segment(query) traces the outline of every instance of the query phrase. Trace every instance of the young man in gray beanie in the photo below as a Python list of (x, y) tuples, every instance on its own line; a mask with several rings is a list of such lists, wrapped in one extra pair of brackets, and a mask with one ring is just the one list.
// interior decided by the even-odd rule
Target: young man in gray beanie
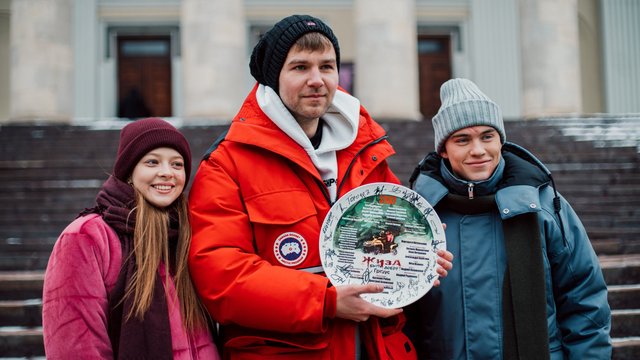
[[(197, 289), (212, 317), (222, 326), (225, 359), (416, 359), (415, 349), (402, 332), (404, 320), (401, 310), (378, 307), (363, 300), (359, 294), (383, 291), (377, 284), (332, 286), (322, 270), (319, 251), (320, 227), (332, 204), (351, 189), (372, 182), (399, 182), (385, 160), (394, 153), (383, 130), (369, 115), (356, 98), (338, 89), (339, 44), (331, 29), (320, 19), (306, 15), (293, 15), (280, 21), (264, 35), (254, 49), (250, 61), (250, 71), (257, 81), (223, 139), (211, 149), (200, 166), (190, 193), (190, 206), (193, 232), (190, 261), (191, 274)], [(441, 276), (451, 267), (451, 253), (439, 260)]]
[(429, 154), (422, 160), (411, 178), (412, 187), (434, 206), (446, 228), (447, 246), (460, 265), (453, 268), (440, 287), (432, 290), (406, 311), (409, 322), (406, 329), (417, 349), (419, 358), (452, 359), (609, 359), (611, 355), (610, 328), (610, 310), (607, 301), (607, 290), (599, 264), (584, 228), (569, 203), (556, 192), (551, 175), (544, 165), (525, 149), (507, 142), (500, 108), (471, 81), (464, 79), (452, 79), (441, 86), (442, 107), (432, 121), (435, 134), (435, 152)]

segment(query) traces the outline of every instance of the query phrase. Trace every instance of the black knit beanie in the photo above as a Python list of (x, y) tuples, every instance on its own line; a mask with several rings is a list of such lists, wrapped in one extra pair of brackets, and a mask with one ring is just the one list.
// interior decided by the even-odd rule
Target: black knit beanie
[(150, 151), (162, 147), (166, 147), (174, 149), (183, 156), (186, 177), (185, 184), (188, 184), (189, 179), (191, 172), (191, 154), (188, 142), (184, 136), (172, 125), (163, 119), (157, 118), (148, 118), (135, 121), (126, 125), (120, 132), (120, 140), (116, 159), (113, 171), (113, 175), (122, 181), (127, 181), (140, 159)]
[(278, 93), (278, 88), (279, 76), (289, 51), (298, 39), (307, 33), (314, 32), (320, 33), (328, 38), (331, 42), (334, 48), (336, 55), (336, 62), (339, 69), (340, 58), (340, 54), (338, 41), (330, 27), (319, 19), (308, 15), (292, 15), (281, 20), (262, 36), (260, 40), (253, 50), (250, 61), (250, 70), (253, 77), (260, 83), (268, 86)]

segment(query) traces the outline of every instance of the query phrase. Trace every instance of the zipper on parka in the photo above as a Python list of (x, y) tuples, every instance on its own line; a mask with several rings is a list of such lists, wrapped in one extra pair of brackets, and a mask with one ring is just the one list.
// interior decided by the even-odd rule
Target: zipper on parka
[(331, 207), (340, 196), (340, 192), (343, 184), (344, 184), (344, 180), (348, 178), (352, 168), (356, 161), (358, 157), (363, 151), (372, 146), (384, 140), (388, 139), (388, 135), (386, 134), (368, 143), (364, 146), (356, 153), (348, 166), (343, 178), (341, 182), (338, 184), (336, 192), (336, 198), (335, 202), (329, 201)]
[(336, 199), (335, 201), (331, 201), (328, 190), (324, 184), (321, 180), (317, 180), (316, 183), (321, 189), (329, 205), (332, 206), (338, 198), (343, 184), (344, 180), (348, 178), (352, 168), (361, 152), (362, 152), (369, 147), (378, 143), (384, 140), (388, 139), (388, 135), (384, 135), (370, 142), (364, 146), (356, 153), (348, 166), (343, 178), (339, 183), (337, 187), (336, 194)]
[(472, 183), (468, 183), (468, 198), (471, 199), (469, 200), (474, 199), (474, 184)]

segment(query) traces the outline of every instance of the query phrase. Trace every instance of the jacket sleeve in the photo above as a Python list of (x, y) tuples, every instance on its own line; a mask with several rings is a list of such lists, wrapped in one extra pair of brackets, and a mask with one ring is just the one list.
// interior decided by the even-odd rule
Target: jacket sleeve
[(43, 330), (45, 350), (48, 359), (65, 359), (72, 358), (95, 359), (113, 359), (111, 344), (107, 331), (107, 288), (104, 280), (112, 281), (106, 278), (117, 276), (119, 265), (111, 263), (114, 256), (110, 252), (105, 228), (86, 231), (86, 225), (81, 230), (65, 230), (56, 243), (48, 263), (45, 275), (43, 293)]
[(325, 330), (324, 304), (335, 304), (335, 292), (328, 291), (329, 283), (326, 277), (270, 264), (255, 253), (252, 227), (238, 186), (229, 172), (213, 160), (201, 163), (191, 188), (189, 204), (192, 229), (192, 240), (189, 259), (189, 269), (197, 291), (213, 318), (223, 325), (234, 324), (250, 328), (288, 333), (319, 333)]
[(561, 207), (561, 217), (566, 239), (562, 238), (556, 213), (551, 215), (556, 219), (553, 223), (547, 222), (545, 229), (547, 238), (548, 254), (552, 273), (554, 297), (557, 311), (557, 320), (561, 334), (565, 357), (569, 359), (608, 359), (611, 355), (611, 343), (610, 339), (611, 313), (607, 298), (607, 289), (598, 259), (592, 247), (585, 229), (577, 215), (568, 203), (562, 198)]

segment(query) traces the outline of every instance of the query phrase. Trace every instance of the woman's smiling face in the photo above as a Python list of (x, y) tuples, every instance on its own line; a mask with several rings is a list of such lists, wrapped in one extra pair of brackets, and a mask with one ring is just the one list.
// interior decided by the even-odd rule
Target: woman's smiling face
[(175, 149), (163, 147), (152, 150), (144, 155), (137, 164), (133, 170), (131, 178), (133, 185), (149, 203), (159, 208), (164, 208), (172, 204), (182, 193), (185, 186), (186, 176), (183, 157)]

